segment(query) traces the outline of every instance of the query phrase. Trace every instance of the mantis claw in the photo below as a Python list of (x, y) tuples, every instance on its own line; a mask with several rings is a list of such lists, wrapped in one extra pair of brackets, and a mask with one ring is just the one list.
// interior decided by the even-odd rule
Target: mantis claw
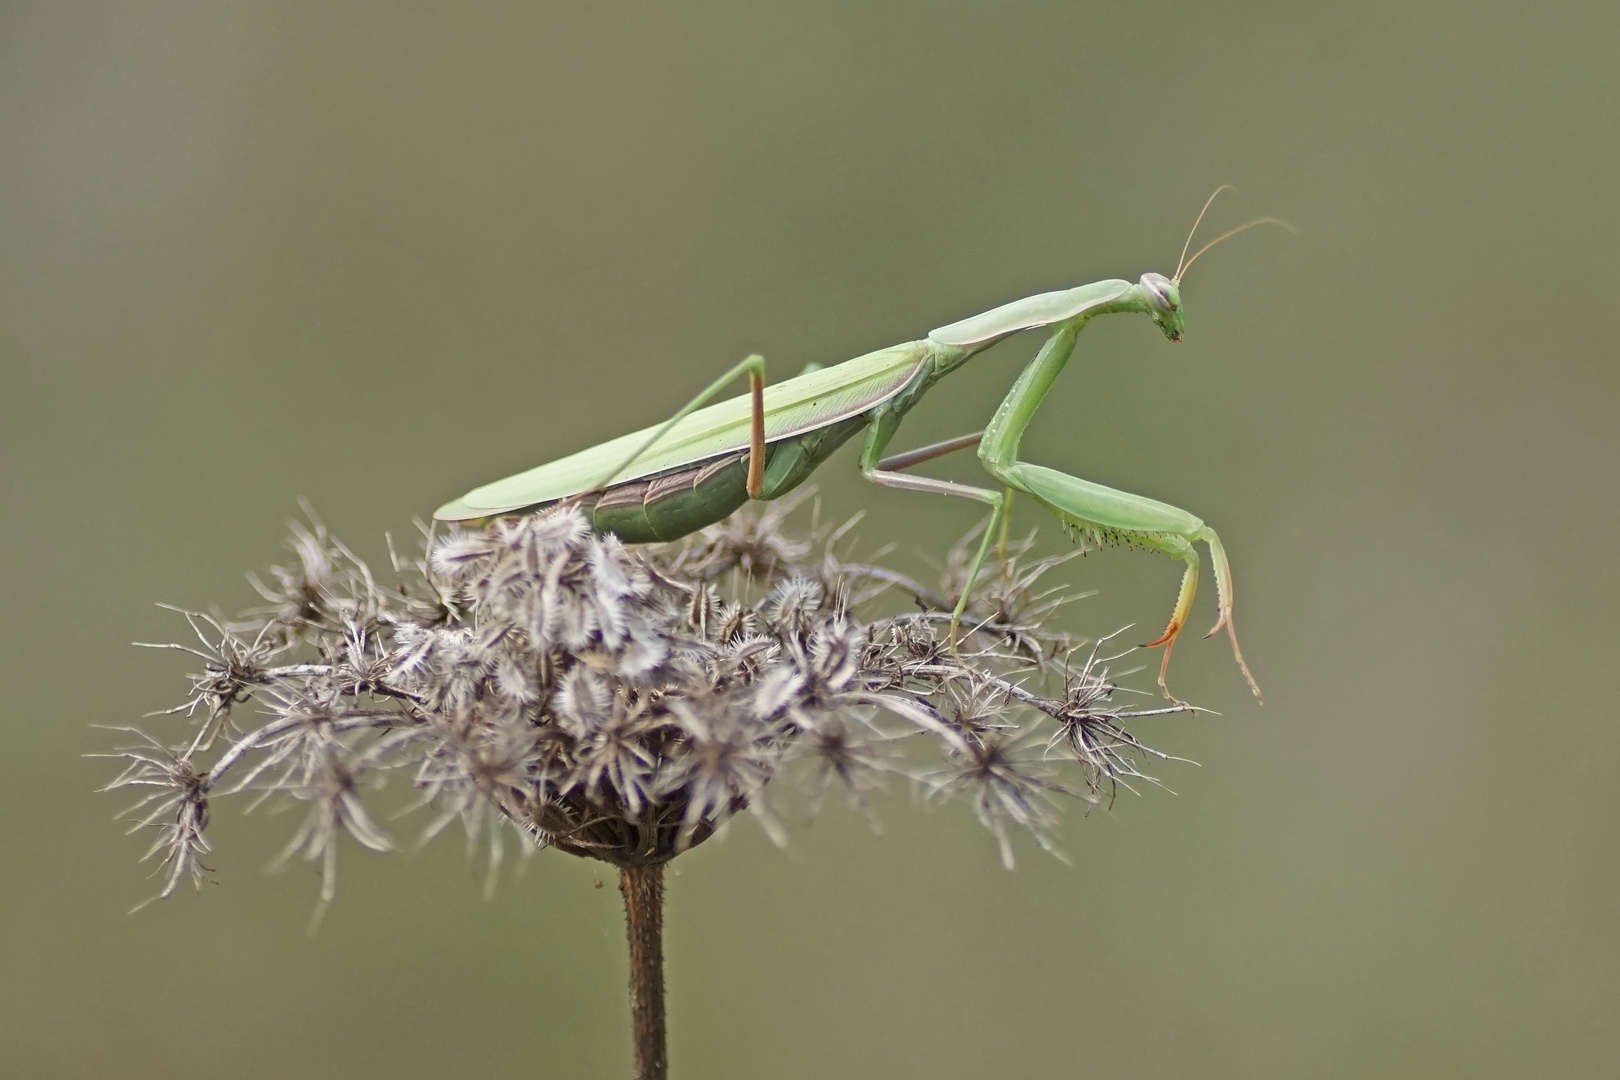
[(1144, 644), (1140, 647), (1149, 648), (1165, 646), (1157, 682), (1166, 699), (1177, 705), (1187, 705), (1169, 690), (1166, 681), (1167, 672), (1171, 654), (1175, 640), (1183, 626), (1183, 622), (1174, 615), (1162, 635), (1155, 640)]
[(1257, 701), (1263, 705), (1264, 698), (1243, 657), (1237, 639), (1233, 614), (1234, 599), (1231, 570), (1223, 547), (1214, 531), (1206, 527), (1200, 530), (1197, 539), (1203, 540), (1208, 546), (1213, 564), (1217, 598), (1218, 620), (1206, 636), (1212, 636), (1224, 626), (1229, 638), (1234, 658), (1247, 684)]
[(1188, 706), (1188, 703), (1173, 694), (1168, 688), (1166, 678), (1171, 653), (1176, 635), (1174, 631), (1167, 631), (1167, 635), (1154, 644), (1164, 643), (1164, 650), (1158, 680), (1158, 684), (1165, 698), (1174, 704), (1180, 706)]
[[(1153, 648), (1162, 645), (1172, 645), (1181, 628), (1177, 623), (1172, 622), (1160, 637), (1152, 641), (1140, 645), (1141, 648)], [(1168, 647), (1166, 652), (1168, 656)]]

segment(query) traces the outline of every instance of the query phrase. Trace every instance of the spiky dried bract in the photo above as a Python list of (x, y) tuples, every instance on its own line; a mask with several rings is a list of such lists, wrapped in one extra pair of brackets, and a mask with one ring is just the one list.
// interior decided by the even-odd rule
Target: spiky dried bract
[[(1060, 796), (1095, 804), (1152, 755), (1126, 727), (1135, 718), (1187, 709), (1128, 710), (1113, 703), (1120, 691), (1096, 645), (1082, 655), (1054, 619), (1071, 594), (1042, 580), (1065, 557), (1031, 558), (1031, 539), (1004, 545), (1000, 570), (984, 573), (954, 646), (947, 632), (968, 538), (951, 553), (937, 591), (885, 566), (848, 559), (847, 529), (791, 528), (796, 502), (783, 501), (709, 528), (680, 544), (635, 548), (593, 533), (579, 511), (566, 507), (424, 538), (421, 558), (391, 558), (397, 585), (381, 587), (368, 567), (316, 522), (292, 527), (296, 564), (253, 580), (267, 604), (235, 619), (185, 612), (199, 646), (171, 645), (203, 661), (185, 702), (165, 714), (192, 726), (171, 744), (143, 734), (110, 788), (141, 788), (135, 825), (157, 828), (167, 897), (185, 880), (203, 881), (209, 800), (237, 794), (305, 808), (280, 862), (299, 856), (318, 866), (329, 899), (342, 833), (373, 851), (393, 847), (371, 804), (390, 775), (415, 788), (414, 806), (429, 813), (423, 841), (459, 821), (470, 845), (487, 845), (492, 883), (508, 837), (629, 868), (661, 863), (703, 841), (746, 808), (777, 842), (786, 834), (766, 789), (784, 773), (802, 779), (811, 812), (835, 786), (864, 811), (886, 776), (914, 781), (930, 797), (966, 796), (1011, 866), (1015, 829), (1047, 846)], [(1076, 788), (1058, 782), (1065, 766), (1082, 777)], [(237, 716), (249, 700), (259, 709), (251, 725)]]

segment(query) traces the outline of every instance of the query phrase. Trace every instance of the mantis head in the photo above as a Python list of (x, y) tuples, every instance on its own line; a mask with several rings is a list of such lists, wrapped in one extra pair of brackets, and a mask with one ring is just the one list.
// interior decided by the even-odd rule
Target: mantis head
[(1179, 291), (1179, 281), (1154, 272), (1147, 272), (1140, 279), (1139, 284), (1151, 318), (1169, 340), (1175, 342), (1180, 340), (1184, 331), (1185, 319)]

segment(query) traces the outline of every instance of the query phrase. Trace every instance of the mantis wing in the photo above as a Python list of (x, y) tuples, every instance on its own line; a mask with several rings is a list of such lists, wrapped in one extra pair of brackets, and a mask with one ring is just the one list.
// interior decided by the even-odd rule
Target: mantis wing
[[(935, 352), (927, 341), (894, 346), (770, 386), (764, 391), (766, 442), (794, 437), (864, 412), (898, 394)], [(485, 517), (584, 493), (602, 482), (604, 474), (649, 440), (660, 425), (654, 425), (476, 489), (434, 512), (439, 520), (460, 520)], [(673, 470), (749, 446), (752, 401), (746, 394), (699, 410), (684, 419), (612, 481), (619, 483)]]

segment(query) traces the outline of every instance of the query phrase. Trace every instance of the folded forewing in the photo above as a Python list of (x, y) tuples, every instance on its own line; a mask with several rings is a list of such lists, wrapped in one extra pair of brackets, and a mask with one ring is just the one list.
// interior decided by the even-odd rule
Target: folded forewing
[[(906, 386), (934, 351), (928, 342), (914, 342), (892, 347), (767, 387), (764, 394), (766, 442), (786, 439), (866, 411), (893, 396)], [(443, 507), (434, 516), (449, 520), (480, 517), (580, 494), (603, 482), (607, 474), (643, 445), (662, 425), (654, 425), (484, 486)], [(621, 483), (673, 469), (747, 447), (750, 435), (751, 399), (745, 394), (702, 409), (683, 419), (647, 452), (611, 480)]]

